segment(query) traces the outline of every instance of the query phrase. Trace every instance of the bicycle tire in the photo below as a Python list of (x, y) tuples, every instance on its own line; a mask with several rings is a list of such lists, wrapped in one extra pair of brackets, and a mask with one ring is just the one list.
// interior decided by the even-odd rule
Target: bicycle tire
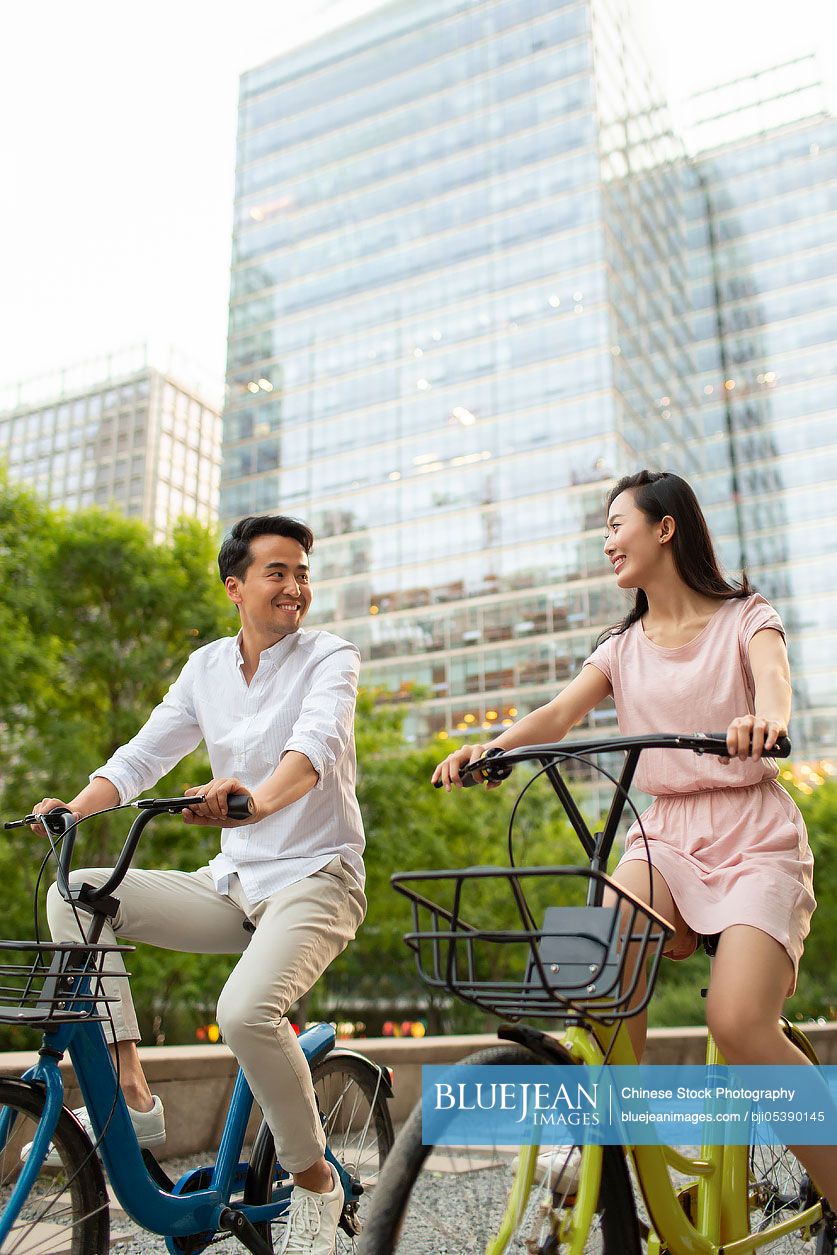
[[(805, 1168), (789, 1148), (783, 1145), (773, 1145), (760, 1141), (758, 1134), (761, 1126), (751, 1126), (749, 1157), (750, 1192), (749, 1211), (750, 1232), (758, 1232), (760, 1228), (787, 1218), (793, 1213), (818, 1201), (821, 1197)], [(770, 1255), (799, 1255), (800, 1244), (807, 1239), (802, 1231), (794, 1231), (761, 1248)], [(819, 1065), (819, 1060), (809, 1040), (798, 1027), (783, 1018), (782, 1025), (785, 1036), (815, 1065)], [(837, 1246), (834, 1233), (828, 1225), (824, 1225), (818, 1234), (817, 1255), (833, 1255)]]
[[(509, 1150), (498, 1164), (486, 1159), (485, 1148), (475, 1148), (472, 1167), (461, 1167), (469, 1148), (456, 1148), (447, 1180), (433, 1168), (441, 1149), (422, 1144), (421, 1104), (417, 1105), (397, 1139), (391, 1155), (387, 1160), (360, 1244), (359, 1255), (484, 1255), (488, 1243), (495, 1237), (514, 1177)], [(586, 1250), (612, 1255), (640, 1255), (641, 1247), (635, 1204), (625, 1158), (619, 1146), (603, 1147), (600, 1194)], [(555, 1216), (566, 1226), (572, 1223), (576, 1200), (575, 1195), (535, 1183), (520, 1219), (521, 1226), (505, 1248), (508, 1254), (539, 1251), (546, 1255), (556, 1255), (567, 1248), (564, 1239), (556, 1234)], [(484, 1066), (544, 1065), (544, 1061), (521, 1045), (490, 1047), (463, 1059), (464, 1064)], [(575, 1062), (568, 1053), (555, 1046), (567, 1065)], [(552, 1217), (538, 1217), (545, 1204)]]
[[(74, 1255), (108, 1255), (110, 1233), (109, 1201), (102, 1168), (90, 1140), (71, 1112), (62, 1109), (52, 1141), (61, 1161), (61, 1167), (42, 1169), (2, 1249), (3, 1255), (13, 1255), (18, 1249), (68, 1250)], [(21, 1167), (20, 1148), (32, 1140), (46, 1100), (42, 1088), (32, 1083), (12, 1078), (0, 1078), (0, 1110), (7, 1107), (16, 1114), (5, 1145), (0, 1150), (0, 1214), (5, 1206)], [(69, 1249), (66, 1244), (68, 1228), (72, 1230)], [(35, 1225), (45, 1226), (36, 1232)]]
[[(356, 1249), (357, 1228), (362, 1225), (375, 1192), (382, 1165), (392, 1149), (394, 1134), (386, 1095), (377, 1066), (361, 1058), (337, 1052), (318, 1061), (312, 1068), (312, 1079), (324, 1124), (328, 1145), (336, 1160), (359, 1178), (364, 1189), (356, 1201), (346, 1204), (335, 1246), (335, 1255), (353, 1255)], [(252, 1180), (246, 1195), (247, 1201), (263, 1204), (271, 1201), (276, 1160), (272, 1134), (264, 1121), (255, 1140), (251, 1157)], [(285, 1230), (284, 1219), (271, 1224), (256, 1226), (272, 1251), (279, 1249)]]

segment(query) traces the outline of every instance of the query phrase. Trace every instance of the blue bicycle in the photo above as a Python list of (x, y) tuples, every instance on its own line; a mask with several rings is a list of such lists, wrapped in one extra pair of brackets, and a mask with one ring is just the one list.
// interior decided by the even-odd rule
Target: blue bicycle
[[(182, 812), (196, 798), (141, 799), (129, 805), (139, 810), (110, 878), (99, 888), (69, 885), (69, 874), (77, 826), (68, 810), (58, 807), (43, 819), (57, 867), (58, 889), (89, 922), (78, 943), (0, 941), (0, 1022), (44, 1030), (38, 1062), (19, 1079), (0, 1078), (0, 1251), (5, 1255), (105, 1255), (109, 1248), (110, 1216), (105, 1174), (125, 1212), (141, 1227), (164, 1236), (171, 1255), (204, 1251), (220, 1235), (231, 1235), (250, 1251), (266, 1255), (281, 1245), (292, 1181), (275, 1156), (272, 1135), (263, 1121), (247, 1155), (243, 1148), (254, 1099), (240, 1069), (236, 1078), (215, 1162), (191, 1171), (173, 1183), (150, 1151), (139, 1147), (102, 1026), (109, 1018), (102, 976), (107, 953), (134, 948), (100, 944), (103, 926), (119, 905), (113, 896), (130, 865), (144, 827), (157, 815)], [(381, 1166), (394, 1142), (388, 1101), (392, 1094), (389, 1073), (355, 1051), (335, 1048), (335, 1030), (323, 1022), (303, 1032), (299, 1040), (310, 1066), (327, 1139), (326, 1156), (339, 1172), (346, 1198), (335, 1252), (353, 1252)], [(92, 1141), (75, 1115), (64, 1106), (64, 1091), (59, 1062), (69, 1053), (96, 1140)], [(232, 818), (245, 818), (250, 798), (242, 793), (228, 798)], [(31, 814), (4, 827), (21, 827), (36, 821)]]

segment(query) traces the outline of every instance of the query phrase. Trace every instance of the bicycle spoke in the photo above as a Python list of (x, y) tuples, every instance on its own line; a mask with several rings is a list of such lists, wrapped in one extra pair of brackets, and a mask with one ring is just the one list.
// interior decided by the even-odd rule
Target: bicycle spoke
[[(81, 1225), (84, 1221), (97, 1215), (105, 1208), (99, 1207), (80, 1215), (75, 1214), (72, 1207), (68, 1206), (56, 1212), (49, 1212), (49, 1220), (37, 1219), (29, 1222), (20, 1232), (15, 1225), (9, 1239), (16, 1239), (14, 1245), (7, 1248), (10, 1255), (15, 1255), (16, 1252), (25, 1251), (25, 1255), (36, 1255), (41, 1250), (47, 1255), (53, 1250), (56, 1238), (54, 1233), (48, 1233), (34, 1245), (27, 1243), (27, 1239), (38, 1225), (53, 1226), (64, 1230)], [(73, 1215), (73, 1226), (63, 1226), (58, 1224), (58, 1219), (65, 1215)]]
[(360, 1140), (360, 1148), (353, 1168), (356, 1175), (361, 1176), (359, 1169), (360, 1167), (360, 1162), (374, 1109), (377, 1101), (380, 1089), (380, 1074), (379, 1074), (374, 1092)]
[[(87, 1138), (66, 1114), (61, 1114), (53, 1132), (49, 1160), (41, 1166), (3, 1247), (11, 1255), (50, 1255), (57, 1250), (71, 1250), (77, 1255), (93, 1255), (107, 1249), (109, 1226), (109, 1203), (100, 1165)], [(14, 1113), (14, 1132), (0, 1153), (0, 1211), (11, 1196), (26, 1158), (26, 1146), (33, 1141), (40, 1122), (44, 1103), (44, 1092), (40, 1088), (18, 1080), (0, 1078), (0, 1105)]]
[[(313, 1080), (330, 1152), (349, 1176), (363, 1185), (363, 1193), (349, 1197), (343, 1219), (348, 1228), (358, 1226), (362, 1230), (374, 1195), (380, 1168), (392, 1144), (392, 1127), (382, 1090), (380, 1072), (361, 1060), (336, 1056), (324, 1059), (313, 1067)], [(350, 1255), (358, 1249), (356, 1235), (341, 1227), (337, 1235), (334, 1255)], [(275, 1248), (280, 1245), (285, 1233), (284, 1219), (273, 1221), (269, 1237)]]

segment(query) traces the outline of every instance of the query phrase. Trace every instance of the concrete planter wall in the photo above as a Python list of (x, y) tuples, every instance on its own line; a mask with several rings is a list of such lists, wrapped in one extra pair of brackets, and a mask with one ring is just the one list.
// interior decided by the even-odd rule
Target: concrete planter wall
[[(226, 1045), (147, 1047), (139, 1051), (153, 1092), (159, 1094), (165, 1106), (168, 1137), (164, 1155), (173, 1157), (201, 1152), (217, 1146), (227, 1101), (237, 1066)], [(346, 1042), (346, 1046), (393, 1070), (395, 1095), (390, 1106), (395, 1124), (404, 1120), (420, 1097), (421, 1065), (454, 1062), (498, 1040), (491, 1035), (412, 1038), (375, 1038)], [(644, 1062), (656, 1064), (701, 1064), (704, 1057), (706, 1034), (705, 1028), (651, 1029)], [(823, 1064), (837, 1064), (837, 1024), (802, 1026)], [(19, 1075), (35, 1061), (34, 1052), (0, 1053), (0, 1075)], [(69, 1106), (79, 1106), (80, 1100), (69, 1063), (63, 1064)]]

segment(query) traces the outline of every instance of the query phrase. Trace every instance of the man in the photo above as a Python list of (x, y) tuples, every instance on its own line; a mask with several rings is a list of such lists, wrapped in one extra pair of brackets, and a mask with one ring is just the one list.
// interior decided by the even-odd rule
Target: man
[[(185, 791), (206, 799), (183, 813), (187, 824), (222, 826), (221, 851), (207, 866), (193, 872), (129, 870), (118, 892), (121, 908), (101, 941), (122, 937), (183, 951), (242, 954), (219, 998), (217, 1017), (225, 1039), (237, 1057), (274, 1136), (278, 1158), (295, 1178), (282, 1252), (331, 1255), (344, 1199), (337, 1175), (323, 1156), (325, 1141), (307, 1062), (285, 1014), (354, 937), (365, 913), (362, 822), (356, 798), (353, 727), (359, 660), (356, 647), (325, 631), (302, 632), (301, 624), (313, 599), (308, 558), (314, 538), (305, 524), (278, 515), (239, 520), (223, 543), (218, 558), (221, 579), (241, 618), (239, 634), (196, 649), (142, 730), (90, 777), (90, 782), (67, 806), (78, 818), (131, 798), (150, 788), (204, 739), (214, 779)], [(115, 980), (107, 992), (121, 999), (112, 1008), (122, 1088), (142, 1145), (159, 1145), (165, 1138), (162, 1105), (150, 1092), (139, 1061), (137, 1022), (126, 980)], [(50, 928), (55, 939), (76, 940), (79, 928), (72, 909), (52, 886), (47, 903)], [(226, 796), (243, 790), (251, 793), (255, 809), (246, 821), (228, 819)], [(72, 883), (103, 884), (107, 870), (90, 868), (73, 874)], [(33, 809), (40, 815), (62, 802), (47, 797)]]

